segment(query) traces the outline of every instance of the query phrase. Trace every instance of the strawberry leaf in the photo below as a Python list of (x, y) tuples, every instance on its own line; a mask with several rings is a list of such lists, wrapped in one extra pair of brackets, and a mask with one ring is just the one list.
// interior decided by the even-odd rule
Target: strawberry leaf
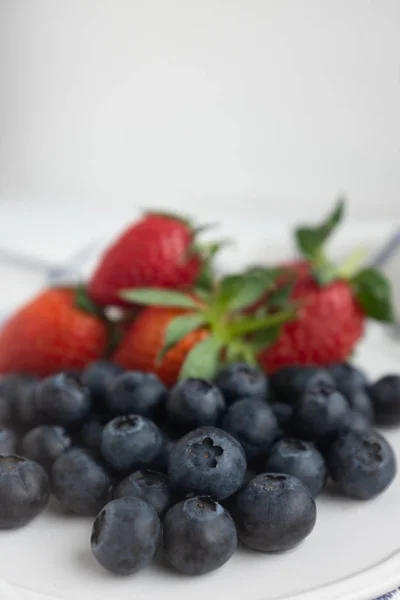
[(158, 357), (158, 361), (161, 361), (167, 351), (176, 344), (188, 334), (206, 323), (205, 317), (200, 313), (194, 313), (176, 317), (170, 321), (166, 331), (165, 339), (163, 348), (162, 348)]
[(213, 335), (200, 342), (190, 350), (182, 366), (179, 378), (182, 379), (193, 377), (208, 379), (213, 379), (215, 376), (219, 367), (220, 361), (220, 354), (224, 343)]
[(279, 309), (287, 307), (290, 301), (291, 296), (293, 287), (293, 282), (290, 282), (283, 285), (270, 294), (268, 298), (268, 306), (275, 309), (279, 308)]
[(277, 341), (279, 338), (281, 330), (281, 325), (275, 325), (259, 331), (254, 334), (251, 341), (251, 345), (255, 353), (261, 352), (263, 350), (267, 348)]
[(190, 296), (182, 292), (181, 292), (158, 288), (137, 288), (133, 289), (123, 290), (118, 295), (123, 299), (138, 304), (153, 306), (200, 309), (199, 304)]
[(251, 306), (261, 299), (264, 295), (274, 284), (274, 276), (266, 270), (258, 271), (253, 270), (242, 274), (228, 276), (221, 280), (218, 292), (217, 300), (217, 304), (225, 310), (232, 311), (239, 311)]
[(99, 318), (104, 318), (104, 314), (102, 308), (95, 304), (88, 294), (86, 288), (83, 284), (77, 285), (75, 296), (75, 303), (76, 307), (83, 311)]
[(319, 259), (321, 255), (321, 250), (323, 245), (334, 231), (343, 218), (344, 214), (344, 199), (339, 199), (334, 209), (328, 217), (319, 226), (313, 227), (301, 227), (295, 230), (295, 237), (297, 245), (302, 254), (311, 259)]
[(373, 319), (384, 322), (394, 322), (394, 314), (391, 297), (391, 288), (390, 283), (387, 278), (374, 268), (370, 267), (361, 271), (352, 279), (353, 287), (356, 297), (363, 310), (367, 316)]
[(268, 315), (263, 318), (260, 318), (256, 316), (248, 316), (237, 320), (228, 326), (228, 330), (231, 336), (241, 336), (251, 334), (264, 329), (281, 325), (286, 322), (293, 320), (296, 316), (295, 311), (291, 310), (275, 313)]

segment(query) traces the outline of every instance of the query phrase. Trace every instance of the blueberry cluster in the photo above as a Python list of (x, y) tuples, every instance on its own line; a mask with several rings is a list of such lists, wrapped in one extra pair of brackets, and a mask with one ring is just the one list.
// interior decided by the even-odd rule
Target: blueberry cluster
[(256, 552), (281, 552), (296, 546), (312, 532), (316, 521), (316, 499), (329, 479), (344, 496), (365, 501), (385, 491), (396, 475), (396, 457), (387, 440), (372, 425), (400, 425), (400, 376), (390, 374), (371, 385), (364, 373), (346, 363), (324, 369), (313, 367), (287, 367), (268, 378), (257, 368), (237, 363), (223, 369), (214, 382), (193, 378), (180, 381), (169, 391), (154, 374), (125, 371), (106, 361), (97, 361), (81, 373), (62, 373), (40, 380), (20, 374), (3, 376), (0, 388), (0, 529), (23, 527), (43, 510), (52, 494), (63, 511), (77, 515), (95, 517), (90, 542), (93, 555), (106, 570), (123, 575), (132, 574), (150, 564), (161, 545), (166, 560), (179, 571), (191, 575), (208, 573), (229, 561), (239, 541)]

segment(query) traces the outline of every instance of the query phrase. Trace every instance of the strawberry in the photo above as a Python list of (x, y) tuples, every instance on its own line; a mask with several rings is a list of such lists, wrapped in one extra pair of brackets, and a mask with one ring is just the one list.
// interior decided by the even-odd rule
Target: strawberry
[[(21, 372), (44, 376), (64, 370), (84, 368), (88, 363), (103, 356), (107, 345), (108, 329), (106, 322), (97, 316), (77, 307), (76, 303), (77, 295), (75, 289), (55, 288), (45, 290), (12, 315), (0, 331), (0, 373)], [(82, 306), (82, 290), (77, 296)]]
[(323, 244), (328, 238), (342, 219), (344, 210), (343, 202), (339, 202), (331, 215), (319, 227), (302, 227), (295, 232), (298, 246), (306, 258), (306, 262), (300, 261), (287, 265), (294, 275), (294, 284), (289, 297), (299, 305), (297, 320), (284, 324), (279, 338), (273, 345), (262, 352), (258, 358), (267, 372), (273, 372), (285, 366), (296, 365), (325, 365), (346, 360), (363, 333), (367, 316), (387, 323), (393, 319), (389, 283), (380, 273), (370, 266), (354, 273), (352, 256), (345, 265), (338, 269), (325, 257), (323, 250)]
[[(193, 229), (189, 223), (173, 215), (150, 213), (124, 231), (120, 236), (104, 253), (88, 285), (88, 291), (93, 301), (102, 306), (126, 306), (127, 304), (118, 293), (121, 289), (141, 287), (180, 288), (194, 284), (208, 265), (207, 257), (195, 243), (196, 234), (204, 228)], [(213, 245), (209, 250), (212, 255), (218, 249)]]
[(240, 360), (255, 364), (258, 345), (248, 338), (256, 333), (269, 334), (275, 331), (278, 326), (294, 315), (290, 310), (260, 317), (244, 314), (243, 310), (255, 303), (266, 291), (266, 277), (251, 273), (241, 275), (231, 275), (222, 279), (214, 289), (208, 292), (197, 290), (195, 294), (156, 289), (135, 289), (122, 292), (122, 299), (149, 306), (141, 311), (122, 340), (113, 357), (114, 362), (127, 369), (155, 372), (168, 386), (174, 384), (178, 377), (195, 377), (213, 378), (220, 365), (227, 361)]

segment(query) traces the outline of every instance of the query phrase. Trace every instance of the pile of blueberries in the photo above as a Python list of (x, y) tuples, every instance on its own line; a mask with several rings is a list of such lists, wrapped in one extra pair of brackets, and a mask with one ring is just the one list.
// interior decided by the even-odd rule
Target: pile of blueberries
[(396, 475), (396, 457), (387, 440), (372, 425), (400, 425), (400, 376), (390, 374), (371, 384), (363, 372), (346, 363), (324, 369), (313, 367), (287, 367), (268, 378), (257, 368), (237, 363), (222, 369), (214, 382), (193, 378), (180, 381), (169, 391), (155, 374), (125, 371), (105, 360), (92, 363), (83, 373), (60, 373), (40, 380), (21, 374), (6, 375), (0, 381), (0, 529), (23, 527), (44, 509), (52, 493), (60, 510), (77, 515), (95, 517), (90, 542), (93, 555), (106, 570), (123, 575), (134, 573), (150, 564), (161, 546), (166, 560), (179, 571), (193, 575), (206, 573), (222, 566), (232, 557), (239, 540), (248, 547), (261, 552), (285, 551), (299, 544), (313, 530), (316, 519), (316, 499), (328, 482), (347, 497), (366, 501), (385, 491)]

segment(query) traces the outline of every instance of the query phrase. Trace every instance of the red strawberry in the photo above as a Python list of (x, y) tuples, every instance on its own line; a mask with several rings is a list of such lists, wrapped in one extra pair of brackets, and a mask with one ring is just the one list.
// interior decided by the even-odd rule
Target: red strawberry
[(266, 371), (273, 372), (283, 367), (297, 364), (304, 365), (325, 365), (346, 360), (364, 331), (365, 319), (369, 317), (382, 321), (390, 321), (393, 317), (388, 282), (374, 268), (366, 268), (355, 274), (351, 273), (351, 259), (342, 269), (337, 269), (327, 260), (322, 251), (322, 246), (342, 218), (343, 204), (339, 203), (335, 210), (323, 224), (315, 228), (301, 228), (296, 232), (297, 242), (300, 249), (306, 255), (307, 261), (301, 261), (287, 265), (295, 276), (295, 281), (290, 298), (299, 303), (297, 319), (284, 325), (279, 338), (275, 343), (260, 354), (259, 359)]
[(130, 226), (105, 252), (88, 286), (88, 291), (92, 299), (99, 305), (127, 306), (118, 293), (124, 289), (139, 287), (180, 288), (191, 285), (200, 277), (204, 262), (201, 252), (193, 250), (196, 232), (188, 223), (173, 216), (155, 213), (146, 215), (139, 221)]
[(184, 309), (163, 307), (149, 307), (141, 312), (128, 331), (113, 357), (113, 361), (127, 369), (137, 370), (156, 373), (168, 386), (172, 386), (178, 378), (182, 366), (186, 357), (192, 348), (199, 342), (207, 338), (211, 333), (205, 328), (200, 328), (188, 333), (171, 348), (166, 353), (162, 360), (158, 362), (157, 358), (164, 345), (165, 337), (168, 326), (176, 317), (188, 314)]
[(253, 304), (265, 293), (265, 280), (252, 274), (229, 276), (221, 280), (213, 291), (201, 294), (201, 300), (192, 295), (174, 291), (150, 289), (135, 289), (123, 294), (124, 299), (151, 306), (142, 310), (121, 342), (114, 355), (113, 360), (127, 369), (155, 372), (168, 385), (174, 384), (178, 377), (187, 377), (192, 376), (210, 378), (214, 376), (220, 364), (228, 360), (243, 360), (255, 363), (255, 345), (248, 341), (248, 335), (257, 332), (265, 332), (292, 317), (292, 313), (282, 313), (261, 317), (243, 314), (242, 310)]
[(6, 323), (0, 331), (0, 373), (21, 372), (44, 376), (64, 370), (84, 368), (88, 363), (103, 356), (107, 345), (108, 334), (106, 322), (95, 316), (76, 307), (76, 292), (71, 289), (58, 288), (44, 291), (16, 312)]

